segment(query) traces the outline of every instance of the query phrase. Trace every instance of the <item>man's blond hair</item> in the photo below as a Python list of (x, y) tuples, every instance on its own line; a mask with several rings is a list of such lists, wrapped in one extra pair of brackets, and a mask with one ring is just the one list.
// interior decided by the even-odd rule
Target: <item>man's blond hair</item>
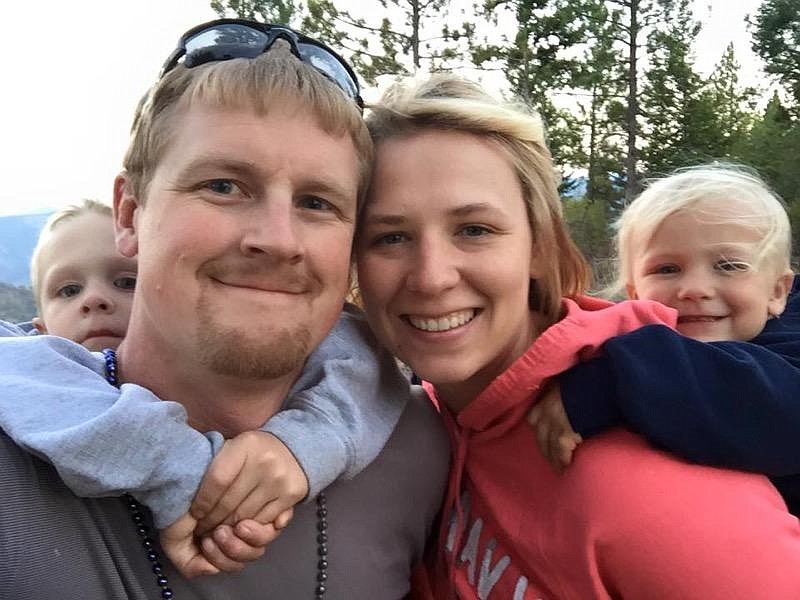
[[(345, 95), (335, 84), (313, 67), (295, 57), (284, 40), (277, 40), (267, 52), (255, 58), (241, 58), (207, 63), (189, 69), (180, 64), (163, 76), (141, 100), (132, 127), (130, 143), (124, 159), (124, 166), (139, 202), (145, 202), (148, 186), (174, 135), (178, 120), (193, 103), (200, 103), (216, 107), (253, 110), (258, 114), (267, 114), (273, 106), (294, 107), (308, 111), (324, 131), (334, 136), (349, 135), (354, 144), (360, 163), (359, 206), (369, 181), (372, 158), (372, 144), (356, 103)], [(281, 144), (281, 139), (274, 139), (274, 144)]]

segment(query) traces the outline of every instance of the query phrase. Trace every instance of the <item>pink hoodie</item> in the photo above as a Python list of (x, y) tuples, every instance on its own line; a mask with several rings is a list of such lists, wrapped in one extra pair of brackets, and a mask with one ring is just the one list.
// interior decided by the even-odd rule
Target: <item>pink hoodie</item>
[[(579, 446), (573, 463), (562, 476), (551, 470), (536, 446), (535, 437), (525, 419), (545, 380), (594, 354), (606, 339), (648, 323), (675, 324), (675, 312), (654, 302), (628, 302), (617, 304), (581, 297), (578, 301), (564, 300), (566, 317), (543, 333), (527, 352), (455, 417), (443, 409), (453, 446), (454, 459), (438, 545), (424, 571), (414, 579), (415, 598), (450, 599), (456, 589), (459, 598), (490, 600), (625, 598), (669, 600), (800, 599), (800, 526), (769, 481), (763, 476), (690, 464), (650, 447), (643, 439), (627, 431), (613, 430)], [(427, 393), (438, 403), (433, 387), (426, 384)]]

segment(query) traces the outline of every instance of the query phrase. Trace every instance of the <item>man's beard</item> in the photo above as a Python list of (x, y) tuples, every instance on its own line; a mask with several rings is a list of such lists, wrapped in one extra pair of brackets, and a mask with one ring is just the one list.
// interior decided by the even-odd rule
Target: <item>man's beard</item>
[(309, 354), (310, 332), (307, 326), (297, 324), (294, 329), (285, 328), (259, 333), (256, 328), (244, 331), (226, 326), (214, 319), (213, 310), (209, 305), (201, 300), (197, 308), (200, 328), (198, 335), (200, 362), (216, 374), (247, 379), (276, 379), (293, 372), (303, 365)]

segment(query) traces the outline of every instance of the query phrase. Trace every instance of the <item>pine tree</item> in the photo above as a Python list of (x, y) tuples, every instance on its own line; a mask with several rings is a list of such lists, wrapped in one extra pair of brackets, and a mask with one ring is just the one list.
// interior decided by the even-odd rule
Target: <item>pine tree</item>
[(221, 17), (233, 17), (260, 21), (262, 22), (289, 25), (294, 25), (298, 24), (303, 13), (303, 5), (293, 0), (211, 0), (211, 8)]
[(776, 76), (793, 97), (794, 108), (800, 109), (800, 0), (763, 0), (756, 14), (750, 21), (753, 31), (752, 50), (765, 61), (765, 71), (769, 74)]
[(661, 4), (668, 24), (651, 30), (647, 37), (647, 48), (649, 63), (646, 72), (641, 101), (642, 114), (645, 118), (647, 144), (642, 153), (645, 169), (648, 174), (666, 174), (678, 167), (702, 161), (705, 148), (696, 144), (698, 128), (709, 117), (706, 103), (697, 102), (703, 82), (694, 69), (693, 63), (692, 44), (701, 26), (693, 19), (688, 0), (678, 0)]

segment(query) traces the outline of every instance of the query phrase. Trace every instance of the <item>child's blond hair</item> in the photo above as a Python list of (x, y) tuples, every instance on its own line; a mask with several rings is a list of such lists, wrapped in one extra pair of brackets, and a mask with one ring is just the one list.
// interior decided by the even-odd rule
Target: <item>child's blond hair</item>
[(42, 272), (41, 257), (42, 250), (51, 240), (53, 231), (63, 222), (88, 213), (94, 213), (112, 218), (112, 210), (110, 206), (94, 199), (85, 199), (79, 204), (70, 205), (52, 214), (47, 220), (40, 233), (35, 247), (32, 254), (30, 265), (30, 274), (31, 286), (39, 315), (42, 314), (41, 287), (41, 276)]
[(615, 282), (603, 292), (610, 297), (619, 297), (631, 281), (634, 247), (647, 243), (667, 217), (679, 211), (690, 209), (697, 211), (698, 218), (713, 224), (735, 224), (750, 228), (757, 233), (760, 239), (755, 248), (755, 269), (770, 261), (780, 270), (789, 270), (791, 258), (791, 229), (786, 209), (782, 201), (755, 172), (741, 165), (714, 163), (679, 170), (669, 176), (654, 180), (625, 210), (616, 223), (617, 276)]

